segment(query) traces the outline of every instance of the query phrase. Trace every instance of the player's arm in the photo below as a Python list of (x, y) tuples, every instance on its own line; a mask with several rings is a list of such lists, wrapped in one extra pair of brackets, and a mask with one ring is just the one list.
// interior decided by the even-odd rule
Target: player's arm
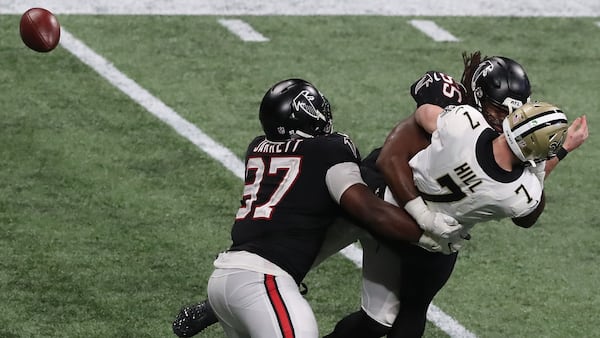
[(395, 126), (386, 139), (376, 163), (377, 168), (381, 171), (396, 200), (402, 205), (418, 197), (418, 192), (414, 185), (412, 171), (408, 163), (415, 154), (429, 145), (431, 133), (437, 129), (437, 118), (445, 106), (462, 104), (466, 96), (466, 92), (463, 86), (448, 75), (440, 72), (428, 71), (418, 80), (411, 85), (410, 92), (417, 105), (415, 113)]
[(430, 144), (430, 134), (437, 129), (437, 120), (439, 115), (443, 110), (441, 107), (430, 104), (422, 104), (416, 109), (415, 113), (399, 123), (395, 127), (390, 133), (386, 139), (376, 162), (376, 165), (383, 175), (386, 182), (392, 191), (397, 201), (401, 205), (418, 197), (419, 195), (413, 180), (413, 172), (409, 165), (409, 161), (416, 153), (425, 148)]
[(432, 233), (443, 234), (442, 237), (449, 238), (457, 235), (462, 227), (451, 217), (429, 211), (414, 185), (412, 170), (409, 165), (409, 160), (418, 152), (430, 144), (430, 134), (437, 129), (437, 120), (443, 110), (440, 105), (461, 104), (463, 96), (464, 88), (450, 77), (442, 73), (436, 72), (427, 72), (423, 77), (411, 86), (411, 94), (417, 104), (416, 112), (395, 126), (386, 139), (377, 160), (376, 165), (393, 194), (396, 201), (414, 218), (421, 228)]
[(542, 190), (541, 198), (538, 205), (532, 212), (527, 215), (522, 217), (512, 218), (512, 222), (516, 225), (523, 228), (529, 228), (533, 226), (539, 217), (542, 213), (545, 207), (545, 196)]
[(376, 162), (376, 166), (383, 175), (386, 183), (390, 188), (399, 204), (403, 206), (407, 202), (416, 198), (420, 195), (414, 185), (412, 170), (409, 165), (409, 161), (415, 154), (429, 145), (430, 135), (423, 128), (419, 127), (413, 114), (396, 125), (386, 139)]
[[(460, 229), (454, 229), (448, 233), (448, 226), (459, 224), (453, 219), (443, 217), (434, 212), (430, 212), (414, 185), (413, 174), (409, 162), (412, 157), (430, 144), (430, 135), (425, 129), (421, 127), (420, 123), (428, 124), (432, 130), (437, 129), (437, 119), (443, 109), (438, 106), (427, 104), (423, 104), (418, 107), (414, 114), (397, 124), (388, 136), (376, 161), (376, 166), (382, 174), (394, 197), (398, 204), (404, 207), (407, 211), (425, 231), (437, 233), (445, 233), (445, 236), (455, 236)], [(449, 220), (447, 224), (442, 223), (444, 219)], [(430, 125), (436, 124), (435, 128)]]
[(547, 177), (550, 173), (563, 158), (570, 152), (576, 149), (584, 143), (588, 137), (588, 129), (586, 115), (577, 118), (572, 122), (568, 129), (567, 133), (567, 137), (562, 147), (564, 149), (559, 151), (558, 156), (553, 158), (546, 161), (545, 173)]
[(335, 165), (328, 170), (326, 177), (326, 182), (331, 195), (340, 205), (343, 209), (360, 223), (359, 225), (378, 235), (388, 237), (395, 240), (418, 242), (423, 232), (413, 219), (404, 210), (384, 201), (376, 196), (367, 186), (364, 182), (361, 176), (359, 167), (356, 163), (350, 162), (343, 162)]
[(431, 134), (437, 129), (437, 121), (440, 114), (444, 109), (439, 106), (430, 104), (424, 104), (417, 108), (414, 114), (417, 125), (424, 129), (426, 133)]
[[(413, 174), (409, 161), (415, 154), (429, 145), (430, 141), (430, 135), (417, 125), (414, 114), (398, 124), (392, 131), (386, 140), (376, 161), (377, 168), (382, 172), (385, 181), (392, 192), (397, 203), (405, 209), (415, 220), (422, 229), (442, 238), (457, 239), (462, 228), (454, 218), (443, 214), (430, 211), (414, 185)], [(418, 109), (428, 105), (422, 105)]]

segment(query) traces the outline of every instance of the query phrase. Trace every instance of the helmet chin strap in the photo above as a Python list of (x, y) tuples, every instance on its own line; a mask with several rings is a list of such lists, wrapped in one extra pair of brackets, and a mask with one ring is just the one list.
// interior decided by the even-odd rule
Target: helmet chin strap
[(313, 138), (314, 136), (307, 133), (303, 132), (299, 130), (295, 130), (294, 133), (296, 135), (300, 137), (307, 138)]
[(530, 160), (526, 162), (525, 163), (526, 167), (528, 165), (535, 168), (536, 166), (536, 162), (534, 160)]

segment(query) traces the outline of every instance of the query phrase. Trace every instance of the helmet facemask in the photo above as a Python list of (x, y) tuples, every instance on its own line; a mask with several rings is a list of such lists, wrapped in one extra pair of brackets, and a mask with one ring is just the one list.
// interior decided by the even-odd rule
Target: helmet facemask
[(291, 118), (297, 120), (297, 126), (293, 133), (303, 137), (312, 137), (323, 134), (328, 134), (332, 132), (332, 115), (329, 102), (319, 91), (317, 95), (312, 94), (307, 90), (303, 90), (292, 100), (292, 114)]
[[(498, 104), (495, 102), (489, 100), (485, 100), (480, 101), (481, 105), (479, 108), (480, 112), (482, 113), (486, 120), (495, 131), (499, 133), (503, 133), (503, 122), (507, 116), (516, 110), (523, 106), (523, 104), (521, 101), (517, 100), (507, 97), (503, 103), (504, 104)], [(524, 103), (530, 102), (530, 98)]]
[(486, 120), (495, 131), (502, 134), (503, 129), (502, 124), (507, 115), (511, 112), (508, 111), (513, 109), (498, 105), (488, 101), (481, 102), (481, 107), (478, 107), (480, 111)]

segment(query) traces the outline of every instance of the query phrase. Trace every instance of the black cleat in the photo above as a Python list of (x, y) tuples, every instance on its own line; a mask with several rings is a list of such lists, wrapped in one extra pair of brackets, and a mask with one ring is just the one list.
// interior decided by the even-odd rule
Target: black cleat
[(184, 307), (177, 316), (172, 325), (173, 331), (178, 337), (191, 337), (199, 333), (209, 326), (219, 322), (207, 299), (197, 304)]

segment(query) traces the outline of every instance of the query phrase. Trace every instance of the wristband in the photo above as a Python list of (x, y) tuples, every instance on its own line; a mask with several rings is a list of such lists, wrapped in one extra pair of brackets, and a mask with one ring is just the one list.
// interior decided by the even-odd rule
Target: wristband
[(568, 153), (568, 152), (565, 148), (561, 146), (561, 148), (557, 151), (556, 156), (558, 159), (560, 161), (566, 157)]

